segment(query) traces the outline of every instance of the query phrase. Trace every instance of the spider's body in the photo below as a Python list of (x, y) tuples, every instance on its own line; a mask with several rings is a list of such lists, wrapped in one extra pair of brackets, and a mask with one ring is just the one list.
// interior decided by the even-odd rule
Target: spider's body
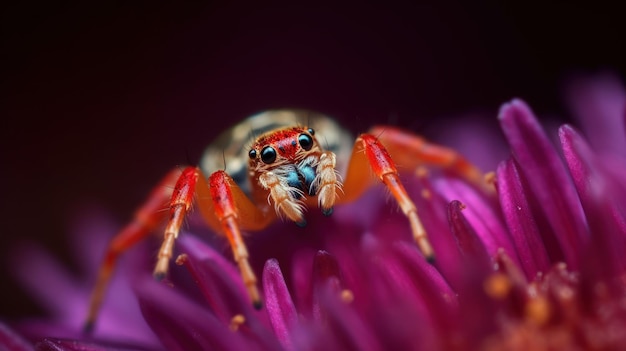
[[(200, 163), (203, 173), (209, 175), (224, 168), (245, 194), (251, 197), (258, 205), (262, 206), (263, 199), (267, 199), (267, 191), (259, 187), (259, 176), (269, 171), (282, 176), (295, 194), (304, 195), (299, 198), (311, 206), (317, 192), (311, 177), (317, 176), (316, 170), (323, 152), (329, 151), (336, 155), (336, 173), (343, 174), (353, 143), (353, 137), (333, 120), (323, 115), (301, 110), (275, 110), (254, 115), (221, 134), (205, 151)], [(276, 160), (270, 164), (263, 162), (262, 152), (265, 147), (271, 147), (276, 153)], [(312, 144), (308, 150), (303, 148), (299, 139), (302, 134), (305, 142), (309, 136)], [(254, 158), (249, 156), (251, 152), (256, 153)], [(263, 211), (269, 213), (270, 205)]]
[[(156, 279), (162, 279), (166, 276), (173, 250), (174, 243), (184, 219), (195, 202), (208, 226), (228, 239), (250, 297), (256, 308), (261, 306), (256, 277), (248, 262), (248, 253), (240, 231), (255, 231), (265, 228), (278, 217), (291, 221), (300, 226), (306, 225), (305, 209), (318, 206), (324, 215), (330, 216), (335, 205), (356, 199), (373, 184), (382, 182), (389, 190), (408, 220), (415, 242), (426, 258), (432, 261), (434, 254), (418, 216), (416, 208), (403, 186), (396, 168), (396, 161), (411, 171), (425, 163), (452, 171), (484, 187), (482, 173), (453, 150), (432, 144), (411, 133), (392, 127), (376, 127), (352, 140), (349, 134), (328, 117), (303, 111), (277, 110), (262, 113), (249, 118), (220, 135), (206, 150), (199, 167), (191, 166), (171, 171), (154, 190), (137, 213), (135, 219), (114, 238), (107, 251), (92, 298), (87, 323), (89, 327), (93, 325), (108, 281), (118, 255), (130, 246), (153, 231), (162, 222), (167, 221), (164, 237), (154, 272)], [(169, 201), (169, 216), (161, 210), (165, 201)]]

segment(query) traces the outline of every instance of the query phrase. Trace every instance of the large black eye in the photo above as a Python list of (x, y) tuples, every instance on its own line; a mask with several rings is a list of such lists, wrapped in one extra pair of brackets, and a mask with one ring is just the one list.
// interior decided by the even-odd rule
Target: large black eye
[(269, 146), (267, 146), (261, 150), (261, 158), (264, 163), (269, 164), (273, 163), (276, 159), (277, 154), (276, 153), (275, 149)]
[(255, 149), (251, 149), (248, 154), (250, 159), (255, 159), (257, 155), (257, 153)]
[(313, 144), (313, 140), (311, 136), (307, 134), (300, 134), (298, 138), (298, 141), (302, 148), (307, 151), (311, 149)]

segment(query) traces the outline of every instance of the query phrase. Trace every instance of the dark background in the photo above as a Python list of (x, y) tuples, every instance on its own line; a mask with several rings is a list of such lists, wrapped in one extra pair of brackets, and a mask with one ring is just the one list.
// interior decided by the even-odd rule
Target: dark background
[[(64, 5), (41, 3), (2, 5), (2, 93), (0, 132), (1, 218), (0, 227), (0, 255), (5, 258), (17, 241), (37, 239), (69, 264), (66, 233), (78, 209), (86, 204), (99, 204), (121, 222), (128, 220), (141, 199), (170, 167), (198, 159), (204, 146), (223, 128), (259, 110), (286, 106), (316, 109), (336, 117), (356, 131), (364, 131), (373, 123), (393, 123), (417, 131), (427, 128), (435, 119), (480, 110), (495, 114), (499, 104), (515, 96), (525, 98), (539, 114), (567, 115), (558, 93), (564, 78), (574, 72), (610, 69), (625, 74), (623, 17), (618, 9), (567, 2), (502, 4), (495, 1), (450, 2), (436, 4), (351, 5), (277, 5), (273, 6), (216, 4), (127, 6), (106, 4)], [(2, 259), (0, 317), (12, 318), (39, 312), (11, 279), (12, 266)]]

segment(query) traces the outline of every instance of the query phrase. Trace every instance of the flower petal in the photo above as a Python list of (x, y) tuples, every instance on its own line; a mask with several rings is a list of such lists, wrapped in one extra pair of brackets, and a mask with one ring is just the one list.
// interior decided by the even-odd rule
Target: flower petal
[[(318, 300), (318, 305), (320, 309), (319, 313), (322, 318), (315, 323), (322, 328), (309, 328), (308, 332), (300, 333), (297, 342), (297, 349), (308, 350), (316, 350), (320, 349), (329, 350), (382, 350), (381, 346), (375, 337), (372, 329), (351, 305), (343, 301), (337, 291), (335, 282), (331, 278), (320, 285), (316, 286), (315, 294)], [(314, 329), (318, 332), (311, 333)]]
[(461, 287), (462, 275), (459, 269), (461, 265), (461, 255), (457, 247), (456, 241), (450, 229), (447, 212), (448, 201), (434, 188), (430, 178), (425, 176), (418, 176), (420, 188), (412, 191), (411, 183), (407, 184), (407, 188), (412, 196), (418, 209), (418, 213), (428, 234), (435, 253), (435, 261), (434, 265), (438, 270), (455, 290)]
[(590, 250), (587, 254), (586, 265), (582, 268), (583, 274), (594, 280), (599, 278), (605, 281), (610, 281), (624, 272), (626, 268), (623, 258), (623, 251), (626, 246), (626, 193), (621, 180), (615, 180), (604, 170), (604, 166), (590, 148), (582, 137), (572, 127), (565, 125), (559, 131), (565, 157), (572, 174), (586, 214), (592, 235)]
[(254, 309), (248, 296), (239, 273), (232, 264), (210, 247), (191, 235), (187, 235), (182, 247), (187, 253), (181, 261), (190, 272), (204, 297), (211, 307), (213, 311), (223, 324), (230, 325), (235, 317), (244, 317), (245, 323), (238, 332), (252, 339), (256, 339), (260, 344), (268, 343), (273, 346), (276, 342), (271, 332), (268, 317), (265, 311)]
[(32, 351), (33, 347), (30, 343), (12, 329), (2, 322), (0, 320), (0, 350), (23, 351)]
[(580, 203), (570, 178), (561, 160), (547, 138), (530, 109), (523, 101), (517, 99), (503, 105), (499, 114), (500, 123), (504, 133), (511, 147), (514, 158), (519, 163), (521, 172), (527, 180), (533, 195), (559, 243), (567, 263), (576, 268), (580, 265), (578, 255), (589, 236)]
[(199, 350), (208, 349), (231, 350), (247, 350), (252, 346), (243, 338), (241, 333), (230, 331), (228, 327), (206, 309), (164, 285), (146, 277), (137, 282), (135, 289), (137, 293), (141, 309), (145, 319), (166, 348), (171, 351)]
[(180, 261), (190, 272), (205, 298), (218, 317), (228, 324), (232, 316), (243, 311), (249, 312), (251, 309), (250, 302), (239, 273), (233, 263), (229, 262), (220, 254), (204, 243), (199, 239), (192, 235), (183, 235), (179, 241), (179, 249), (186, 254), (185, 259)]
[(514, 249), (511, 238), (501, 219), (499, 214), (495, 211), (497, 204), (468, 184), (457, 179), (441, 178), (435, 184), (439, 192), (442, 193), (448, 202), (455, 200), (461, 201), (464, 206), (463, 214), (483, 244), (488, 253), (489, 257), (494, 257), (500, 249), (504, 250), (512, 260), (518, 263), (517, 253)]
[(458, 307), (458, 302), (456, 298), (456, 294), (437, 270), (423, 259), (415, 246), (404, 242), (399, 242), (394, 245), (392, 252), (397, 259), (398, 263), (402, 264), (405, 271), (414, 285), (419, 290), (419, 294), (430, 312), (431, 318), (436, 322), (438, 327), (443, 329), (453, 327), (453, 310)]
[(465, 268), (476, 269), (485, 273), (489, 271), (490, 257), (484, 245), (478, 237), (475, 231), (468, 222), (461, 211), (466, 207), (457, 200), (453, 200), (448, 206), (448, 216), (451, 229), (457, 241), (457, 246), (461, 253), (465, 264), (469, 263), (472, 267), (465, 266)]
[(572, 109), (572, 114), (578, 121), (595, 150), (601, 154), (611, 153), (625, 157), (626, 153), (626, 89), (618, 77), (614, 74), (607, 73), (591, 76), (580, 76), (575, 78), (567, 85), (566, 98)]
[(550, 266), (549, 259), (543, 242), (525, 194), (515, 162), (511, 159), (501, 162), (497, 169), (497, 186), (501, 207), (512, 238), (513, 243), (518, 254), (522, 268), (526, 274), (527, 279), (531, 279), (539, 272), (547, 272)]
[(341, 275), (338, 263), (335, 257), (327, 252), (320, 249), (315, 256), (313, 263), (313, 271), (312, 275), (313, 289), (313, 317), (319, 320), (323, 318), (318, 293), (327, 288), (333, 288), (338, 293), (342, 286)]
[(288, 350), (294, 349), (290, 333), (298, 325), (298, 315), (291, 297), (285, 282), (277, 260), (271, 259), (266, 262), (263, 273), (263, 285), (266, 304), (266, 309), (275, 334), (282, 345)]
[(104, 343), (66, 339), (47, 338), (36, 344), (36, 350), (39, 351), (105, 351), (109, 350), (114, 351), (140, 351), (153, 350), (155, 349), (145, 348), (133, 345), (129, 345), (114, 343)]
[(489, 275), (492, 271), (491, 260), (483, 244), (462, 213), (464, 207), (458, 200), (453, 200), (448, 207), (449, 220), (452, 232), (457, 239), (458, 247), (462, 254), (462, 285), (459, 291), (459, 312), (461, 328), (466, 334), (467, 345), (463, 348), (476, 349), (479, 344), (495, 327), (495, 321), (493, 317), (497, 310), (497, 304), (485, 292), (484, 285)]

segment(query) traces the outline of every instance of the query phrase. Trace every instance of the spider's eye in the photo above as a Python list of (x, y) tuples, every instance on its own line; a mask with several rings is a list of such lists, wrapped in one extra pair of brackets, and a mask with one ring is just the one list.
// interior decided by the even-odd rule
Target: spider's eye
[(269, 164), (273, 163), (276, 159), (277, 154), (276, 153), (275, 149), (269, 146), (267, 146), (261, 150), (261, 159), (264, 163)]
[(300, 145), (303, 149), (307, 151), (311, 149), (313, 145), (313, 140), (311, 136), (307, 134), (300, 134), (298, 138), (298, 141)]
[(257, 153), (255, 149), (251, 149), (248, 154), (250, 159), (255, 159), (257, 155)]
[(315, 135), (315, 130), (311, 128), (307, 128), (309, 129), (307, 130), (309, 134), (314, 135)]

